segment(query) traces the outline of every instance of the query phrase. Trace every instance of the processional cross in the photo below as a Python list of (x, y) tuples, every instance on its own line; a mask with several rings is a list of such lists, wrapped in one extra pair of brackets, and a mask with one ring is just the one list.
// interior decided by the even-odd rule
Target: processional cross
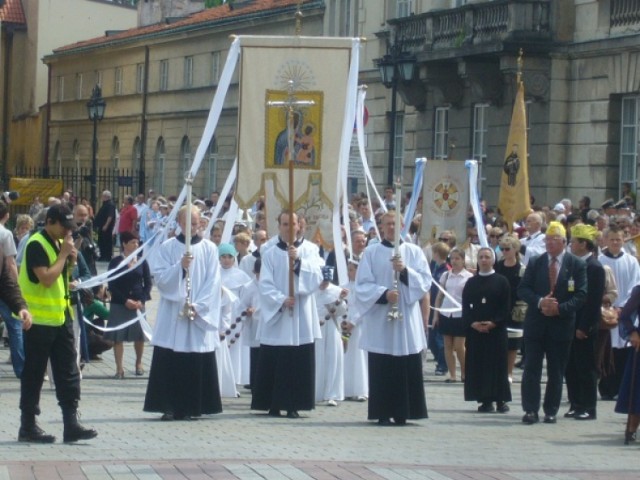
[[(294, 92), (295, 86), (294, 82), (291, 78), (287, 83), (288, 87), (287, 90), (288, 94), (286, 100), (272, 101), (267, 101), (267, 107), (276, 107), (285, 109), (287, 116), (287, 140), (288, 144), (287, 153), (288, 177), (288, 184), (289, 196), (288, 201), (289, 223), (289, 231), (288, 246), (292, 246), (295, 241), (295, 232), (293, 226), (294, 200), (294, 161), (295, 137), (294, 116), (296, 107), (301, 108), (309, 107), (315, 105), (314, 100), (300, 100), (295, 97)], [(294, 259), (289, 258), (289, 296), (294, 297)]]

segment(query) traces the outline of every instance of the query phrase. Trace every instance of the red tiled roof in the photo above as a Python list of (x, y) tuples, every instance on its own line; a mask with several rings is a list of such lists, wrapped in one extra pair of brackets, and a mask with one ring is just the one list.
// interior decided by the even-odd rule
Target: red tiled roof
[(26, 19), (22, 5), (21, 0), (5, 0), (3, 5), (0, 8), (0, 23), (9, 23), (22, 25), (26, 25)]
[[(64, 53), (78, 49), (89, 48), (120, 41), (133, 40), (137, 37), (141, 37), (174, 31), (199, 25), (233, 18), (253, 15), (257, 13), (294, 6), (298, 4), (298, 0), (255, 0), (245, 5), (239, 2), (233, 10), (227, 4), (203, 10), (185, 18), (169, 24), (162, 23), (129, 29), (118, 33), (86, 40), (54, 49), (54, 53)], [(308, 3), (314, 0), (303, 0), (302, 3)]]

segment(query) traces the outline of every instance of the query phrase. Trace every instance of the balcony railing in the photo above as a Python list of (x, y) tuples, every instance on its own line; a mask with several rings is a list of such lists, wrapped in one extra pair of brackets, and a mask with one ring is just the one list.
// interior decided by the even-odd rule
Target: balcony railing
[(637, 27), (640, 23), (640, 0), (611, 0), (610, 23), (611, 28), (635, 26)]
[[(550, 39), (550, 0), (495, 0), (484, 3), (475, 3), (456, 8), (428, 12), (418, 15), (390, 20), (389, 23), (395, 31), (395, 38), (408, 47), (432, 50), (461, 47), (467, 45), (476, 45), (491, 42), (508, 40), (510, 38), (524, 38), (542, 40)], [(634, 4), (638, 1), (627, 0)]]

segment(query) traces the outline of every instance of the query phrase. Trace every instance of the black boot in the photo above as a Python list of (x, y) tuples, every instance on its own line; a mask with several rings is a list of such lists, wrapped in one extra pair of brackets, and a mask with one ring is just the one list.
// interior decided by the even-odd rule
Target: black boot
[(79, 440), (88, 440), (96, 437), (98, 434), (96, 430), (90, 428), (86, 428), (79, 423), (77, 411), (63, 412), (64, 431), (63, 440), (66, 443), (75, 442)]
[(37, 424), (35, 414), (21, 413), (21, 425), (19, 430), (18, 441), (20, 442), (43, 443), (51, 443), (55, 442), (55, 436), (47, 434)]

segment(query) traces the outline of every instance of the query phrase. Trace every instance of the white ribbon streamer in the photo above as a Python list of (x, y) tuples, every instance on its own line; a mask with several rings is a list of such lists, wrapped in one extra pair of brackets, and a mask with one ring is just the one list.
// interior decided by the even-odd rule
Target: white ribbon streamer
[(472, 207), (476, 224), (479, 239), (481, 247), (489, 247), (486, 230), (481, 212), (479, 197), (477, 189), (478, 171), (478, 162), (475, 160), (465, 160), (465, 166), (469, 171), (470, 202)]
[[(343, 284), (348, 283), (348, 277), (346, 259), (342, 245), (342, 235), (340, 219), (341, 214), (346, 225), (349, 220), (347, 180), (349, 157), (353, 127), (356, 121), (356, 110), (358, 86), (359, 55), (360, 39), (355, 37), (352, 41), (352, 53), (347, 88), (347, 95), (343, 120), (343, 124), (339, 155), (338, 178), (338, 186), (334, 198), (332, 227), (337, 271), (339, 280)], [(347, 235), (347, 241), (350, 246), (350, 235)]]
[(150, 341), (152, 340), (152, 329), (148, 323), (146, 319), (146, 312), (142, 312), (138, 310), (136, 317), (122, 324), (115, 327), (104, 327), (93, 324), (90, 320), (83, 316), (82, 318), (85, 323), (98, 330), (104, 332), (111, 332), (121, 330), (130, 326), (136, 323), (136, 322), (140, 322), (143, 332), (147, 339)]

